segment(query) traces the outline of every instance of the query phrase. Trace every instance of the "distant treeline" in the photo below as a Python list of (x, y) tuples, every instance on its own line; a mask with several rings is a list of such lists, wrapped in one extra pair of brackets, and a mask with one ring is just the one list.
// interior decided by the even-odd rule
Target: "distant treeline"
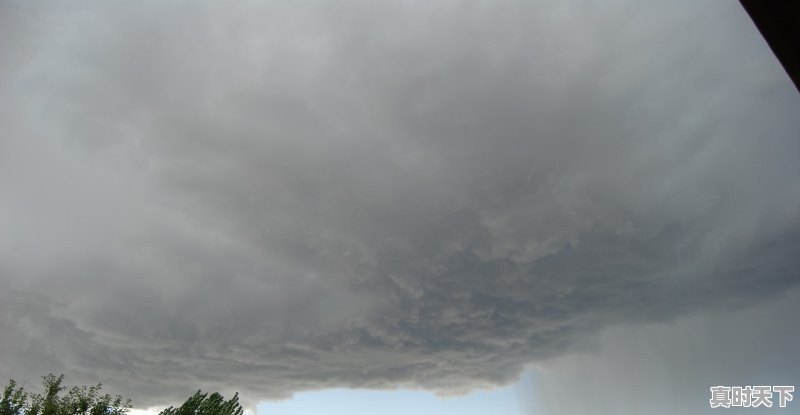
[[(119, 395), (100, 394), (101, 384), (89, 387), (84, 386), (67, 389), (63, 384), (64, 375), (57, 376), (50, 374), (43, 377), (43, 393), (31, 393), (26, 391), (13, 380), (6, 386), (0, 399), (0, 415), (124, 415), (133, 407), (130, 399), (126, 399)], [(243, 409), (238, 401), (238, 393), (227, 402), (219, 393), (207, 394), (199, 390), (179, 407), (170, 407), (163, 410), (159, 415), (243, 415)]]

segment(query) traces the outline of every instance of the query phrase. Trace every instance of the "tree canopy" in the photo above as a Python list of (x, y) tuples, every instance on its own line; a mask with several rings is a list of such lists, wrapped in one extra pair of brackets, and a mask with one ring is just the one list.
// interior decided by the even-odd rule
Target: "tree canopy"
[[(41, 394), (27, 392), (12, 379), (4, 390), (0, 400), (0, 415), (125, 415), (132, 407), (130, 399), (124, 399), (119, 395), (100, 394), (101, 385), (74, 387), (68, 390), (63, 384), (64, 375), (57, 376), (50, 374), (43, 377), (43, 390)], [(199, 390), (178, 408), (171, 406), (161, 411), (159, 415), (243, 415), (243, 409), (238, 400), (238, 393), (227, 401), (218, 393), (206, 394)]]
[[(89, 387), (85, 386), (72, 388), (68, 390), (63, 384), (64, 375), (57, 376), (50, 374), (43, 377), (43, 390), (41, 394), (27, 392), (13, 380), (9, 381), (0, 398), (0, 415), (123, 415), (132, 407), (129, 399), (124, 399), (119, 395), (100, 394), (101, 384)], [(64, 390), (67, 394), (61, 394)]]
[(218, 393), (213, 393), (210, 395), (199, 390), (178, 408), (170, 407), (162, 411), (159, 415), (242, 415), (243, 409), (238, 401), (238, 392), (234, 397), (227, 401)]

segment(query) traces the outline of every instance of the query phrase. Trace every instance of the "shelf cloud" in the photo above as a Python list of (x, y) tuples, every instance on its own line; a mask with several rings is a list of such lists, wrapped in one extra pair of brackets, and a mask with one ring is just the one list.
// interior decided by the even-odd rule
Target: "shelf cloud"
[(235, 3), (174, 1), (0, 2), (0, 126), (0, 377), (22, 380), (50, 372), (65, 373), (70, 381), (102, 382), (132, 396), (137, 407), (175, 403), (198, 388), (242, 393), (246, 400), (281, 398), (298, 391), (331, 387), (422, 388), (446, 395), (515, 382), (525, 364), (560, 357), (612, 325), (647, 325), (710, 311), (758, 306), (797, 286), (800, 252), (800, 97), (737, 2), (463, 2), (312, 1)]

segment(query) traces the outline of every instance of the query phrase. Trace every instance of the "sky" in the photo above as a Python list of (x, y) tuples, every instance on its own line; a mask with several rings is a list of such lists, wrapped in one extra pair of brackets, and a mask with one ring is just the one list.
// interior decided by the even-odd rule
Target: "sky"
[[(260, 415), (278, 412), (315, 413), (329, 401), (353, 415), (364, 401), (424, 413), (623, 414), (707, 414), (710, 385), (798, 385), (800, 277), (800, 96), (737, 1), (365, 1), (83, 1), (79, 2), (0, 0), (0, 377), (34, 385), (44, 373), (64, 373), (69, 384), (97, 384), (132, 398), (137, 409), (179, 404), (198, 389), (240, 394), (243, 404)], [(775, 412), (800, 413), (800, 401), (793, 407)]]
[(291, 400), (261, 403), (257, 408), (258, 415), (301, 415), (313, 413), (323, 413), (335, 415), (368, 415), (376, 413), (391, 415), (402, 415), (411, 413), (421, 415), (455, 414), (474, 415), (491, 413), (514, 414), (522, 414), (523, 406), (518, 396), (519, 392), (515, 386), (508, 386), (497, 390), (474, 392), (465, 396), (441, 398), (427, 392), (403, 390), (368, 391), (364, 390), (343, 390), (339, 389), (300, 393), (294, 396)]

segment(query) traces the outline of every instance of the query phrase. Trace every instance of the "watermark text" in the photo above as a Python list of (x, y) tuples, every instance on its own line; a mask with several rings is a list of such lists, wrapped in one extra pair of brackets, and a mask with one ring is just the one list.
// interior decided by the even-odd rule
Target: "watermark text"
[(709, 388), (711, 395), (709, 402), (711, 408), (752, 407), (752, 408), (763, 407), (771, 408), (775, 402), (781, 408), (785, 408), (789, 402), (793, 400), (794, 386), (713, 386)]

